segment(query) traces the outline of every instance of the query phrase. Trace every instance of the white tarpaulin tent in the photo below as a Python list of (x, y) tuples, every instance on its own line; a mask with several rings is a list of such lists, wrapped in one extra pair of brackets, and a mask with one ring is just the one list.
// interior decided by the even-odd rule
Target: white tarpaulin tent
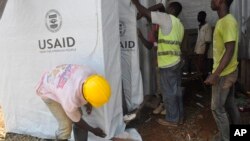
[(129, 112), (139, 107), (143, 100), (143, 93), (142, 80), (140, 68), (139, 57), (139, 51), (137, 33), (136, 10), (133, 4), (131, 4), (131, 0), (119, 0), (119, 23), (120, 35), (121, 57), (122, 81), (123, 92), (126, 103), (127, 108)]
[[(118, 11), (118, 0), (76, 0), (72, 1), (64, 0), (8, 0), (5, 10), (0, 22), (0, 42), (1, 46), (0, 59), (0, 104), (3, 107), (6, 131), (11, 132), (31, 135), (43, 138), (50, 138), (55, 136), (53, 132), (57, 129), (57, 124), (54, 118), (40, 98), (35, 94), (35, 87), (41, 75), (44, 71), (57, 65), (69, 63), (74, 64), (85, 64), (90, 66), (108, 79), (111, 84), (112, 90), (112, 96), (108, 104), (97, 110), (95, 108), (90, 116), (84, 114), (83, 116), (89, 124), (95, 127), (98, 126), (103, 129), (107, 135), (107, 139), (124, 132), (125, 126), (123, 119), (121, 100), (121, 74), (120, 63), (119, 22)], [(90, 140), (96, 141), (99, 140), (103, 141), (104, 139), (99, 138), (90, 133)]]
[[(108, 78), (112, 86), (112, 97), (109, 103), (103, 108), (94, 111), (91, 116), (85, 116), (92, 126), (100, 126), (108, 134), (107, 139), (124, 131), (125, 125), (122, 120), (121, 97), (121, 81), (119, 27), (118, 4), (118, 0), (76, 0), (72, 1), (62, 0), (9, 0), (6, 7), (0, 23), (0, 63), (1, 67), (0, 72), (0, 105), (3, 107), (7, 132), (12, 132), (31, 135), (41, 137), (53, 137), (56, 126), (55, 120), (49, 112), (45, 105), (35, 93), (35, 86), (42, 72), (47, 69), (59, 64), (66, 63), (85, 64), (89, 65)], [(211, 10), (210, 5), (211, 0), (176, 0), (182, 3), (183, 9), (180, 18), (186, 29), (193, 29), (198, 27), (197, 14), (200, 10), (206, 11), (208, 15), (208, 20), (213, 26), (217, 18), (217, 14)], [(245, 25), (242, 31), (248, 26), (246, 24), (249, 19), (249, 4), (248, 0), (235, 0), (231, 7), (232, 12), (236, 17), (241, 25)], [(145, 48), (143, 59), (143, 82), (151, 82), (148, 77), (152, 74), (148, 71), (149, 61), (148, 51)], [(4, 6), (6, 0), (0, 0), (0, 18)], [(144, 4), (152, 4), (154, 0), (140, 0)], [(146, 90), (151, 86), (144, 84), (144, 94)], [(149, 26), (144, 23), (139, 26), (144, 28)], [(91, 139), (96, 141), (98, 138), (91, 137)], [(166, 0), (155, 0), (158, 2), (163, 2)]]

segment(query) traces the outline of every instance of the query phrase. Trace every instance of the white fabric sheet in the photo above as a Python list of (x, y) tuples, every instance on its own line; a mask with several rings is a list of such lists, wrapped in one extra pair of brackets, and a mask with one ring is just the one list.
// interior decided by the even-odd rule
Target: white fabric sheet
[[(9, 0), (6, 6), (4, 13), (0, 22), (0, 41), (1, 47), (0, 58), (0, 103), (3, 108), (7, 132), (26, 134), (43, 138), (53, 138), (57, 125), (56, 121), (43, 102), (35, 93), (35, 87), (43, 71), (54, 66), (67, 63), (88, 65), (107, 78), (111, 84), (112, 90), (112, 96), (108, 104), (98, 110), (94, 109), (91, 116), (83, 115), (89, 124), (95, 127), (98, 126), (104, 130), (107, 135), (107, 139), (124, 132), (125, 128), (121, 104), (121, 77), (120, 60), (119, 37), (119, 24), (118, 11), (118, 4), (116, 0), (76, 0), (72, 1), (64, 0)], [(89, 141), (105, 140), (97, 137), (90, 133)]]
[(137, 13), (134, 6), (131, 2), (131, 0), (119, 0), (119, 12), (120, 28), (119, 26), (120, 32), (120, 37), (121, 57), (122, 79), (123, 91), (125, 98), (126, 104), (129, 112), (139, 107), (143, 100), (143, 90), (141, 73), (140, 69), (139, 56), (139, 50), (138, 43), (137, 34), (136, 15)]

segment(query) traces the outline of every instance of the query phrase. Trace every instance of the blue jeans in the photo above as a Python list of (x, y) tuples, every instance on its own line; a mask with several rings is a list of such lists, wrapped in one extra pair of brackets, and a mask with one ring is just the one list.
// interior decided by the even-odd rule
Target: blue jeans
[(181, 72), (182, 64), (181, 62), (176, 65), (172, 67), (166, 68), (160, 68), (160, 73), (161, 87), (163, 98), (164, 105), (166, 110), (166, 113), (165, 120), (171, 122), (177, 123), (183, 120), (183, 98), (181, 84)]
[(229, 141), (229, 121), (234, 124), (240, 124), (240, 115), (235, 103), (234, 94), (234, 83), (236, 82), (238, 74), (238, 73), (237, 69), (236, 71), (228, 75), (219, 78), (219, 80), (216, 84), (212, 86), (212, 96), (211, 107), (213, 115), (219, 131), (220, 133), (221, 141)]

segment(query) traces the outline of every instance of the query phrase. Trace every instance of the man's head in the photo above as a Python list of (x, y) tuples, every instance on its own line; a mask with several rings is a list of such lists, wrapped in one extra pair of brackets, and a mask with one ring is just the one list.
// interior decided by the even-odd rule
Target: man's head
[(168, 14), (171, 14), (177, 17), (181, 12), (182, 10), (182, 5), (178, 2), (173, 2), (169, 4), (166, 10)]
[(82, 92), (83, 96), (87, 102), (91, 104), (92, 106), (97, 108), (98, 107), (102, 106), (109, 101), (111, 94), (111, 89), (109, 84), (107, 80), (103, 77), (95, 74), (96, 75), (93, 75), (89, 76), (86, 80), (82, 85)]
[(216, 11), (220, 9), (220, 7), (224, 5), (225, 5), (229, 10), (231, 5), (233, 1), (234, 0), (211, 0), (211, 6), (212, 10)]
[(206, 14), (207, 15), (205, 11), (200, 11), (198, 14), (197, 18), (198, 22), (205, 22), (206, 18)]

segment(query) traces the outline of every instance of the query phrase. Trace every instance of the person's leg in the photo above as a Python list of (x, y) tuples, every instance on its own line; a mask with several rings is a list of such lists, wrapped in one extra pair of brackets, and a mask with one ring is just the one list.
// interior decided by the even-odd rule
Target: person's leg
[(205, 60), (205, 56), (202, 54), (198, 54), (196, 57), (195, 64), (194, 64), (196, 68), (196, 71), (199, 73), (204, 74)]
[[(169, 88), (172, 89), (171, 86), (167, 86), (169, 85), (169, 78), (167, 77), (168, 69), (160, 69), (161, 90), (163, 98), (163, 101), (165, 109), (164, 109), (166, 112), (165, 119), (158, 119), (157, 122), (162, 125), (168, 126), (172, 126), (176, 127), (177, 125), (177, 119), (172, 119), (170, 118), (174, 115), (178, 114), (176, 105), (172, 104), (177, 102), (177, 98), (174, 97), (168, 94)], [(175, 111), (175, 113), (171, 112), (174, 111)], [(175, 102), (172, 101), (175, 100)], [(177, 110), (172, 110), (175, 109)]]
[(197, 69), (198, 63), (198, 57), (196, 54), (194, 57), (193, 55), (190, 59), (190, 70), (191, 74), (195, 74), (198, 70), (197, 71), (198, 67)]
[[(212, 113), (213, 115), (218, 128), (221, 140), (223, 139), (223, 141), (228, 141), (229, 139), (229, 122), (226, 111), (225, 110), (224, 105), (226, 101), (228, 93), (224, 92), (222, 92), (221, 85), (223, 83), (223, 79), (220, 79), (218, 83), (212, 86), (212, 96), (211, 105)], [(229, 90), (228, 91), (229, 93)]]
[(179, 105), (179, 97), (181, 97), (181, 88), (178, 83), (179, 83), (180, 71), (179, 64), (170, 68), (162, 69), (161, 70), (161, 80), (163, 95), (164, 104), (166, 108), (166, 115), (165, 120), (170, 122), (177, 123), (179, 122), (180, 114), (180, 106), (182, 105)]
[(164, 69), (160, 68), (159, 71), (160, 75), (160, 79), (161, 91), (163, 104), (165, 108), (165, 110), (167, 110), (167, 106), (168, 104), (166, 98), (166, 92), (167, 92), (165, 84), (165, 76), (166, 78), (165, 73), (166, 69)]
[(73, 129), (74, 137), (75, 141), (87, 141), (88, 139), (88, 130), (87, 129), (83, 129), (78, 127), (74, 124), (73, 125)]
[(43, 100), (53, 115), (56, 119), (58, 123), (59, 126), (57, 131), (56, 132), (56, 138), (59, 140), (66, 140), (70, 138), (72, 129), (72, 122), (68, 117), (64, 111), (61, 105), (55, 101), (54, 101), (50, 99), (43, 99)]
[(158, 106), (153, 110), (153, 114), (159, 114), (163, 113), (165, 115), (164, 113), (166, 113), (163, 102), (163, 96), (161, 95), (163, 95), (161, 91), (160, 84), (161, 84), (160, 79), (160, 72), (158, 67), (156, 67), (156, 76), (157, 80), (156, 78), (157, 88), (157, 92), (156, 90), (157, 95), (160, 99), (160, 102)]
[(212, 71), (213, 67), (213, 59), (209, 58), (208, 59), (208, 66), (207, 64), (208, 69), (208, 73), (209, 75)]
[(184, 65), (182, 69), (182, 74), (184, 75), (188, 75), (186, 74), (190, 73), (190, 60), (186, 55), (184, 58)]
[(228, 113), (229, 117), (230, 123), (235, 124), (241, 124), (240, 114), (236, 104), (235, 101), (235, 94), (234, 87), (233, 85), (230, 89), (230, 91), (225, 105), (227, 113)]
[(225, 105), (226, 107), (227, 112), (229, 116), (229, 118), (232, 124), (240, 124), (241, 122), (240, 118), (240, 114), (235, 102), (235, 89), (234, 85), (237, 80), (238, 75), (238, 71), (236, 71), (234, 72), (228, 76), (226, 80), (225, 81), (223, 88), (230, 88), (229, 94)]
[(124, 87), (123, 80), (122, 82), (122, 105), (123, 111), (123, 115), (126, 115), (128, 113), (128, 109), (125, 96)]
[(179, 115), (178, 122), (181, 124), (183, 124), (184, 116), (183, 101), (183, 88), (181, 86), (181, 65), (179, 69), (178, 67), (176, 71), (177, 81), (177, 98)]
[(196, 65), (196, 71), (200, 73), (202, 72), (201, 68), (202, 64), (202, 55), (198, 54), (197, 56)]
[(226, 102), (228, 102), (232, 101), (232, 98), (230, 94), (230, 90), (237, 78), (237, 76), (235, 76), (235, 73), (233, 73), (226, 76), (219, 78), (219, 80), (216, 84), (212, 86), (212, 96), (211, 107), (213, 115), (217, 125), (219, 131), (221, 136), (222, 141), (229, 141), (229, 121), (227, 113), (225, 107)]

